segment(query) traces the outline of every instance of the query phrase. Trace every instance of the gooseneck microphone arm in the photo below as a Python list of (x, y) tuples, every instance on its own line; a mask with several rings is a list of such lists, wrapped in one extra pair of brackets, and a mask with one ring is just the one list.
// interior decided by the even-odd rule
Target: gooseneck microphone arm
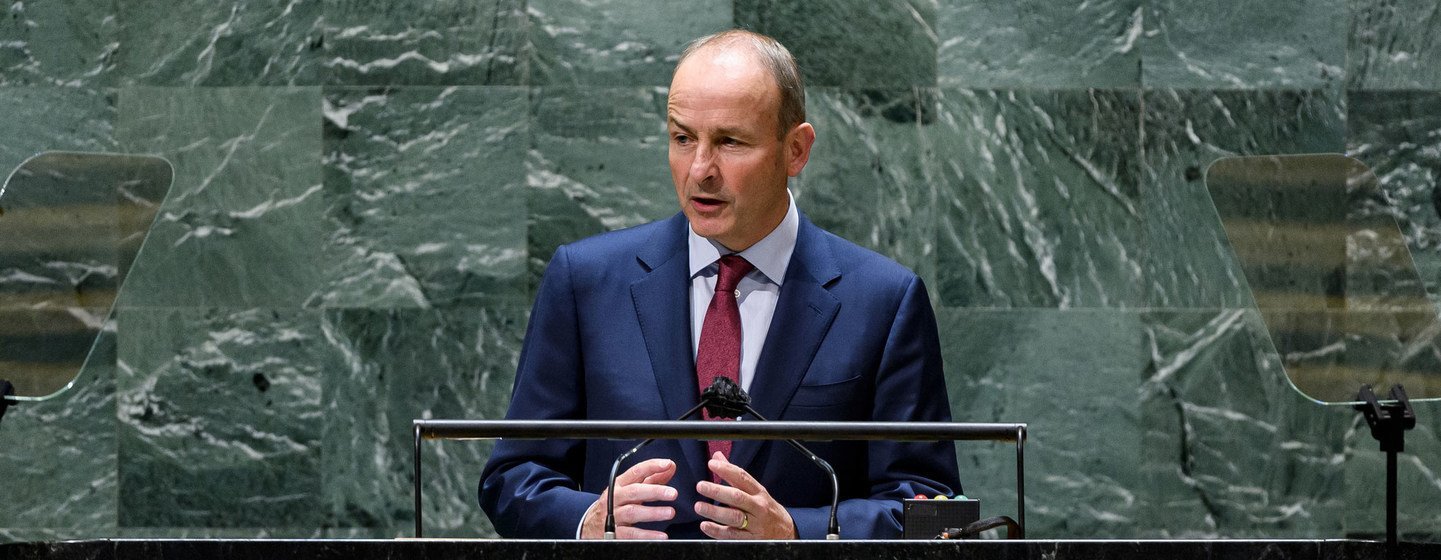
[[(616, 531), (614, 515), (614, 498), (615, 482), (618, 476), (619, 468), (622, 463), (641, 449), (653, 442), (654, 438), (644, 440), (629, 450), (621, 454), (613, 463), (611, 468), (607, 490), (607, 504), (603, 539), (612, 540), (616, 538)], [(709, 403), (713, 396), (712, 388), (702, 394), (701, 401), (696, 405), (681, 415), (677, 420), (684, 420), (691, 417)]]
[[(736, 418), (743, 414), (749, 414), (762, 421), (769, 421), (751, 406), (749, 395), (729, 377), (717, 376), (709, 388), (702, 392), (700, 402), (680, 416), (677, 420), (685, 420), (703, 408), (714, 418)], [(837, 477), (831, 465), (795, 439), (784, 439), (793, 447), (826, 472), (832, 484), (832, 498), (826, 540), (839, 540), (838, 507), (839, 486)], [(612, 464), (607, 491), (607, 508), (604, 529), (604, 539), (615, 539), (614, 493), (620, 465), (639, 450), (653, 442), (654, 438), (644, 440), (618, 457)]]
[[(736, 418), (743, 413), (751, 415), (761, 421), (769, 421), (751, 406), (749, 395), (732, 380), (718, 375), (702, 400), (708, 413), (714, 417)], [(825, 471), (829, 477), (832, 485), (832, 499), (826, 540), (839, 540), (839, 526), (837, 517), (839, 488), (837, 477), (831, 465), (795, 439), (784, 440)]]
[[(838, 480), (834, 470), (830, 464), (803, 445), (796, 439), (785, 439), (785, 441), (808, 458), (814, 463), (824, 470), (830, 479), (832, 486), (832, 501), (830, 511), (826, 540), (839, 540), (839, 527), (837, 515), (838, 511), (838, 499), (839, 489)], [(763, 421), (768, 421), (746, 403), (745, 408), (750, 414)]]

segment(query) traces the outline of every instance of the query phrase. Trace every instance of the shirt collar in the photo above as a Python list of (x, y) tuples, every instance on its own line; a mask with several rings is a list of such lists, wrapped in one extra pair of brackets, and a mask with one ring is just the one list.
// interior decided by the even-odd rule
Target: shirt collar
[[(787, 270), (798, 237), (799, 221), (798, 209), (788, 189), (788, 209), (781, 223), (765, 237), (747, 249), (739, 253), (770, 281), (780, 286)], [(689, 265), (690, 277), (693, 278), (714, 264), (722, 255), (732, 252), (719, 243), (700, 236), (688, 224)]]

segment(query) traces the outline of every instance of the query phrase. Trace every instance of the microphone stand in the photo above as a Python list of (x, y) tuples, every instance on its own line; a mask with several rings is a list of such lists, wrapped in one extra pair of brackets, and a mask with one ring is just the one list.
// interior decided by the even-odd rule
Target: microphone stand
[[(838, 505), (838, 493), (839, 489), (837, 477), (831, 465), (795, 439), (785, 439), (785, 441), (825, 471), (832, 483), (832, 498), (826, 540), (839, 540), (839, 526), (837, 517)], [(748, 401), (739, 403), (747, 413), (762, 421), (769, 421), (750, 406)]]
[[(653, 442), (654, 438), (644, 440), (629, 450), (621, 454), (613, 463), (611, 468), (607, 490), (607, 508), (604, 529), (603, 539), (613, 541), (616, 537), (616, 532), (614, 516), (614, 489), (620, 465), (627, 459), (644, 447)], [(686, 420), (704, 407), (708, 405), (713, 397), (712, 389), (708, 388), (702, 395), (701, 401), (696, 405), (681, 415), (677, 420)]]
[[(681, 416), (678, 420), (686, 420), (703, 407), (714, 418), (736, 418), (743, 414), (749, 414), (762, 421), (769, 421), (750, 406), (750, 396), (729, 377), (717, 376), (710, 387), (703, 391), (699, 403)], [(837, 516), (839, 487), (837, 477), (831, 465), (793, 438), (784, 440), (823, 469), (830, 478), (832, 485), (832, 499), (826, 540), (839, 540), (839, 528)], [(620, 464), (655, 439), (651, 438), (643, 441), (618, 457), (612, 466), (607, 494), (607, 511), (603, 539), (615, 540), (614, 506), (614, 487)]]

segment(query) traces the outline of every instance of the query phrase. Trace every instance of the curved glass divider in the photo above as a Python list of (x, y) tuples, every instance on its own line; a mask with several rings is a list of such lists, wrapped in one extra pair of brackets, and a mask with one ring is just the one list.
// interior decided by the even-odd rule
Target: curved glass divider
[(1412, 400), (1441, 399), (1441, 324), (1395, 216), (1375, 175), (1360, 161), (1338, 154), (1226, 157), (1213, 163), (1206, 172), (1206, 184), (1227, 237), (1269, 335), (1293, 387), (1308, 398), (1324, 404), (1352, 405), (1362, 385), (1370, 383), (1381, 396), (1394, 384), (1402, 384)]
[(126, 275), (142, 247), (159, 208), (171, 186), (174, 171), (168, 161), (154, 156), (97, 153), (45, 152), (25, 160), (0, 186), (0, 378), (14, 383), (16, 401), (38, 401), (56, 397), (74, 384), (106, 327)]

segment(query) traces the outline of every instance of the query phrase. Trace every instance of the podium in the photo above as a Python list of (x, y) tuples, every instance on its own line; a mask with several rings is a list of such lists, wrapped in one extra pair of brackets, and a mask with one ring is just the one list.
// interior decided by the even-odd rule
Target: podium
[[(701, 560), (858, 560), (885, 559), (930, 560), (1091, 560), (1098, 559), (1137, 560), (1159, 558), (1190, 560), (1261, 558), (1305, 560), (1364, 560), (1389, 558), (1383, 542), (1347, 540), (1148, 540), (834, 541), (554, 541), (492, 540), (135, 540), (0, 544), (0, 560), (135, 560), (161, 558), (168, 560), (251, 559), (282, 560), (377, 559), (400, 560), (522, 559), (531, 560), (620, 560), (670, 558)], [(1441, 543), (1401, 543), (1394, 558), (1412, 560), (1441, 558)]]

